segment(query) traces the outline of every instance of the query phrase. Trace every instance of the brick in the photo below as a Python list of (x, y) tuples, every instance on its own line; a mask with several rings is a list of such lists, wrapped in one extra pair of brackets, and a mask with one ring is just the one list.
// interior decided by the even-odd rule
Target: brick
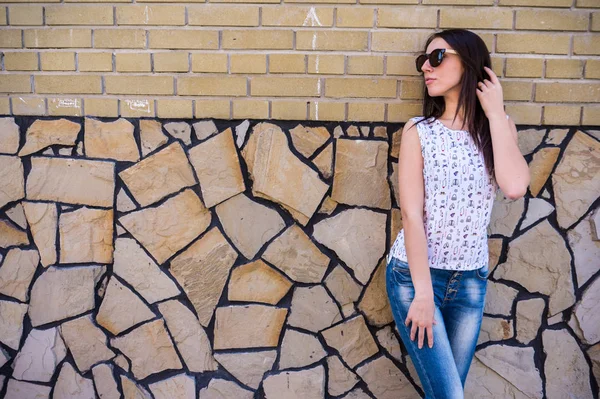
[(376, 103), (349, 103), (348, 108), (348, 121), (367, 122), (380, 122), (384, 121), (385, 117), (385, 104), (378, 102)]
[(209, 100), (195, 100), (195, 118), (209, 118), (230, 119), (230, 100), (211, 99)]
[(193, 118), (193, 105), (192, 100), (182, 99), (158, 99), (156, 102), (156, 111), (157, 117), (162, 118), (184, 118), (189, 119)]
[[(272, 26), (321, 27), (333, 27), (333, 8), (329, 7), (293, 7), (276, 5), (278, 6), (268, 6), (262, 8), (262, 26)], [(337, 11), (339, 16), (340, 9)]]
[(503, 90), (504, 100), (509, 101), (530, 101), (532, 96), (533, 83), (529, 82), (519, 81), (503, 81), (501, 83)]
[(551, 35), (540, 33), (499, 33), (497, 37), (496, 51), (500, 53), (522, 53), (545, 54), (568, 54), (570, 46), (570, 35), (566, 34), (554, 33)]
[(590, 79), (600, 79), (600, 60), (595, 60), (591, 59), (586, 61), (585, 72), (585, 78)]
[(269, 54), (269, 73), (306, 73), (306, 56), (303, 54)]
[(570, 83), (548, 82), (541, 82), (536, 84), (536, 90), (535, 101), (544, 102), (600, 102), (600, 83)]
[(222, 49), (278, 49), (280, 50), (292, 49), (293, 43), (293, 32), (290, 30), (272, 30), (265, 29), (261, 30), (224, 30), (222, 33)]
[(399, 103), (389, 103), (387, 106), (387, 122), (407, 122), (410, 118), (422, 115), (422, 106), (421, 102), (403, 102)]
[(326, 97), (343, 98), (353, 97), (364, 98), (394, 98), (397, 94), (397, 79), (373, 78), (327, 78), (325, 82), (325, 93)]
[[(244, 6), (242, 5), (233, 7), (220, 5), (203, 5), (199, 6), (188, 6), (188, 25), (213, 26), (244, 26), (251, 27), (258, 26), (259, 22), (259, 7), (253, 6)], [(264, 13), (263, 15), (263, 27), (264, 25)]]
[(12, 113), (15, 115), (46, 115), (46, 103), (44, 98), (34, 97), (12, 97), (10, 100), (12, 108)]
[(149, 53), (116, 53), (115, 56), (116, 72), (151, 72), (151, 57)]
[(465, 5), (480, 6), (493, 5), (495, 0), (423, 0), (421, 4), (428, 5)]
[(492, 70), (498, 75), (496, 76), (504, 76), (504, 72), (505, 58), (497, 57), (491, 57), (492, 66)]
[(516, 103), (510, 104), (510, 103), (505, 105), (505, 111), (516, 124), (537, 125), (541, 123), (542, 106), (538, 104), (526, 103)]
[(600, 106), (588, 106), (583, 107), (582, 125), (587, 125), (600, 126)]
[(231, 66), (230, 67), (230, 73), (265, 74), (267, 69), (266, 60), (266, 54), (231, 54), (230, 57)]
[(546, 71), (545, 78), (581, 78), (583, 74), (583, 60), (571, 59), (546, 59)]
[(315, 101), (311, 101), (309, 105), (309, 119), (319, 121), (342, 121), (346, 119), (346, 104), (343, 102)]
[(580, 55), (596, 55), (600, 54), (600, 35), (596, 34), (589, 35), (575, 35), (574, 40), (573, 54)]
[(84, 111), (86, 116), (109, 117), (119, 117), (118, 103), (118, 99), (91, 98), (84, 98)]
[(308, 55), (308, 74), (344, 74), (345, 70), (345, 57), (341, 55), (323, 54), (325, 55), (316, 54), (318, 55)]
[(108, 5), (63, 5), (53, 5), (45, 7), (45, 21), (47, 25), (114, 25), (113, 7)]
[(513, 13), (511, 9), (493, 8), (488, 7), (484, 8), (464, 8), (453, 7), (449, 8), (442, 8), (440, 11), (440, 28), (457, 28), (480, 29), (512, 29), (513, 23)]
[(301, 120), (303, 121), (307, 119), (308, 109), (306, 101), (300, 101), (292, 100), (294, 101), (282, 100), (275, 100), (271, 102), (271, 119), (284, 120)]
[(159, 25), (172, 26), (176, 25), (180, 26), (185, 25), (185, 6), (177, 5), (120, 5), (116, 7), (116, 21), (117, 25)]
[(19, 75), (11, 74), (9, 75), (5, 74), (0, 76), (0, 93), (31, 93), (31, 79), (30, 75), (18, 74)]
[(591, 31), (600, 31), (600, 12), (593, 12), (592, 15)]
[(319, 78), (298, 78), (276, 77), (252, 77), (250, 83), (250, 92), (252, 96), (266, 96), (283, 97), (287, 96), (312, 97), (319, 96), (322, 92), (321, 82)]
[(81, 75), (36, 75), (34, 78), (35, 88), (35, 92), (39, 94), (61, 94), (65, 93), (74, 94), (102, 94), (101, 76)]
[(384, 30), (380, 31), (372, 31), (371, 51), (412, 52), (424, 51), (424, 45), (431, 32), (414, 31), (410, 30)]
[(419, 4), (419, 0), (359, 0), (360, 5), (361, 4), (395, 4), (397, 5), (402, 4), (410, 4), (414, 5)]
[(589, 13), (585, 12), (569, 10), (522, 9), (516, 11), (516, 29), (535, 30), (560, 30), (587, 31), (589, 18)]
[(76, 29), (54, 28), (48, 29), (29, 29), (24, 32), (25, 47), (32, 48), (90, 48), (92, 44), (90, 29)]
[[(316, 4), (322, 4), (326, 3), (335, 4), (355, 4), (357, 0), (288, 0), (284, 2), (287, 3), (295, 3)], [(279, 1), (276, 2), (279, 3)]]
[(190, 60), (189, 53), (185, 52), (168, 52), (163, 53), (154, 53), (153, 58), (154, 72), (188, 72), (190, 69)]
[(372, 8), (358, 8), (355, 6), (350, 7), (341, 7), (337, 8), (336, 25), (337, 27), (346, 28), (369, 28), (374, 27), (375, 15), (375, 10)]
[(84, 72), (109, 72), (113, 70), (113, 66), (112, 53), (108, 52), (81, 52), (77, 54), (78, 61), (78, 65), (79, 71)]
[(37, 71), (39, 66), (38, 61), (38, 53), (32, 52), (4, 52), (4, 66), (7, 71)]
[(435, 28), (437, 25), (437, 13), (429, 7), (423, 7), (403, 6), (405, 7), (379, 8), (378, 10), (377, 27), (403, 28)]
[(173, 30), (161, 29), (159, 30), (153, 30), (149, 31), (149, 48), (158, 49), (218, 49), (219, 44), (218, 31), (194, 30)]
[(15, 5), (9, 7), (10, 21), (10, 25), (17, 26), (17, 25), (28, 26), (40, 26), (44, 24), (43, 17), (43, 7), (34, 5)]
[(421, 74), (416, 70), (415, 61), (416, 56), (404, 56), (388, 55), (386, 61), (386, 71), (387, 75), (398, 75), (417, 76)]
[(267, 100), (259, 100), (233, 99), (232, 104), (233, 119), (269, 119), (269, 105)]
[(119, 100), (119, 104), (120, 116), (125, 117), (155, 117), (155, 103), (154, 99), (148, 98), (129, 98), (127, 99)]
[(0, 114), (4, 115), (8, 115), (11, 114), (10, 107), (10, 99), (7, 97), (1, 97), (0, 100)]
[(105, 81), (106, 93), (111, 94), (151, 95), (174, 95), (174, 88), (173, 77), (161, 76), (105, 76)]
[(227, 54), (221, 53), (216, 54), (198, 53), (192, 53), (192, 72), (213, 73), (228, 73), (228, 67)]
[(40, 59), (41, 69), (44, 71), (76, 71), (75, 56), (75, 52), (41, 52), (40, 55)]
[(506, 76), (509, 77), (538, 77), (538, 78), (542, 76), (543, 64), (544, 60), (541, 58), (508, 58), (506, 61)]
[(146, 47), (146, 33), (144, 30), (136, 29), (119, 29), (94, 29), (94, 48), (120, 49), (142, 49)]
[(207, 2), (212, 3), (249, 3), (256, 4), (263, 3), (267, 4), (268, 3), (275, 3), (279, 4), (281, 0), (210, 0)]
[(413, 79), (405, 79), (401, 81), (400, 98), (404, 100), (419, 100), (423, 98), (424, 90), (425, 87), (422, 79), (417, 80)]
[[(64, 0), (65, 3), (131, 3), (131, 0)], [(53, 0), (50, 2), (61, 2), (59, 1)], [(142, 2), (140, 1), (135, 1), (138, 2)], [(36, 0), (34, 1), (38, 1), (40, 0)]]
[(53, 116), (82, 116), (82, 100), (79, 98), (47, 98), (48, 108), (48, 115)]
[(600, 8), (600, 4), (596, 1), (598, 0), (576, 0), (576, 7), (587, 8)]
[(7, 12), (7, 8), (5, 7), (0, 7), (0, 24), (1, 26), (5, 26), (8, 25)]
[(177, 82), (177, 91), (179, 95), (210, 96), (247, 96), (247, 78), (239, 76), (229, 76), (225, 77), (221, 76), (219, 77), (178, 77)]
[(561, 7), (566, 8), (570, 8), (573, 2), (572, 0), (499, 0), (499, 6), (523, 6), (560, 8)]
[(549, 125), (579, 125), (581, 117), (581, 106), (577, 105), (546, 105), (544, 107), (542, 124)]
[(345, 30), (327, 31), (307, 31), (303, 30), (296, 33), (296, 48), (299, 50), (323, 50), (346, 51), (366, 51), (368, 48), (368, 32), (362, 31), (349, 31)]
[(364, 56), (358, 55), (356, 56), (348, 56), (348, 69), (347, 73), (353, 75), (383, 75), (383, 56)]

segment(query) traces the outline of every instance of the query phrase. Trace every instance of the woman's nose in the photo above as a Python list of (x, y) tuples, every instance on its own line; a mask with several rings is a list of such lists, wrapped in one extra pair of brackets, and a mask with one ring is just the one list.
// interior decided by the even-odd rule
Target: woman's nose
[(433, 68), (427, 59), (421, 68), (421, 69), (424, 73), (426, 71), (430, 72), (433, 71)]

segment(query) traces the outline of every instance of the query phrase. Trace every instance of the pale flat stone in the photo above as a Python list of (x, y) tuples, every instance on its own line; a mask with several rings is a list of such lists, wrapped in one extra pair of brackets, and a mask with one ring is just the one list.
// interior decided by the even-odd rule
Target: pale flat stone
[(387, 215), (364, 209), (349, 209), (333, 217), (325, 219), (314, 226), (313, 236), (317, 241), (336, 252), (338, 256), (346, 265), (352, 269), (357, 280), (363, 284), (367, 283), (378, 262), (384, 254), (385, 250), (386, 228)]
[(31, 282), (40, 260), (37, 250), (22, 250), (18, 248), (14, 248), (8, 251), (0, 269), (0, 293), (17, 299), (23, 302), (27, 302), (29, 297), (28, 293)]
[(11, 223), (5, 220), (0, 220), (0, 248), (5, 248), (15, 246), (28, 245), (29, 241), (27, 233), (19, 229)]
[(560, 148), (542, 148), (533, 155), (533, 159), (529, 164), (529, 170), (531, 179), (530, 186), (531, 195), (536, 198), (548, 179), (552, 171), (560, 153)]
[(329, 186), (319, 179), (318, 173), (299, 160), (289, 149), (287, 138), (278, 126), (268, 123), (260, 123), (254, 127), (251, 137), (242, 152), (245, 159), (249, 174), (254, 183), (252, 189), (254, 195), (261, 197), (280, 204), (291, 213), (294, 218), (302, 225), (306, 225), (317, 209), (327, 191)]
[(17, 225), (22, 229), (27, 229), (27, 221), (24, 212), (23, 207), (21, 203), (18, 203), (14, 206), (6, 211), (6, 215), (11, 221)]
[(28, 309), (28, 305), (16, 303), (16, 302), (0, 300), (0, 342), (15, 350), (18, 350), (23, 332), (23, 321)]
[(514, 330), (512, 320), (501, 318), (483, 317), (481, 327), (477, 344), (480, 344), (492, 341), (492, 342), (504, 340), (514, 337)]
[(503, 239), (488, 239), (488, 248), (489, 254), (488, 261), (489, 259), (488, 266), (491, 274), (495, 269), (498, 264), (499, 259), (502, 251)]
[(230, 128), (225, 131), (194, 147), (189, 150), (190, 161), (195, 171), (199, 181), (202, 192), (203, 199), (207, 207), (210, 208), (246, 190), (246, 188), (231, 130)]
[(178, 140), (180, 140), (187, 145), (191, 145), (191, 126), (184, 122), (172, 122), (164, 125), (165, 130), (169, 133), (169, 135)]
[(215, 378), (210, 381), (207, 387), (200, 390), (199, 395), (199, 399), (227, 399), (231, 398), (242, 399), (252, 399), (254, 395), (253, 392), (241, 387), (234, 382), (222, 379)]
[(265, 373), (272, 369), (275, 360), (277, 356), (277, 351), (273, 350), (254, 352), (217, 353), (214, 355), (219, 364), (223, 367), (236, 378), (244, 384), (254, 389), (258, 389)]
[(330, 178), (333, 174), (333, 144), (330, 143), (327, 147), (320, 152), (313, 160), (314, 165), (317, 167), (325, 179)]
[(216, 313), (216, 318), (214, 330), (214, 350), (225, 349), (245, 348), (260, 347), (277, 347), (280, 333), (288, 311), (284, 308), (279, 308), (263, 305), (247, 305), (243, 306), (233, 306), (217, 308)]
[(328, 376), (328, 393), (333, 396), (339, 396), (351, 390), (359, 381), (358, 377), (342, 363), (338, 356), (330, 356), (327, 358)]
[(132, 361), (132, 371), (136, 379), (142, 379), (148, 376), (165, 370), (174, 369), (181, 369), (182, 365), (173, 346), (173, 344), (165, 328), (164, 320), (155, 320), (142, 325), (128, 333), (122, 336), (111, 339), (111, 345), (119, 350)]
[(384, 258), (375, 272), (370, 282), (367, 286), (364, 294), (357, 307), (364, 313), (369, 324), (380, 327), (394, 321), (386, 289), (386, 260)]
[(249, 120), (246, 120), (239, 125), (235, 127), (236, 145), (239, 149), (243, 146), (250, 123)]
[(153, 399), (150, 393), (144, 388), (133, 381), (127, 377), (121, 374), (121, 383), (123, 391), (123, 399)]
[(325, 144), (330, 137), (328, 130), (324, 127), (305, 127), (300, 124), (289, 131), (292, 139), (292, 142), (296, 150), (306, 158), (310, 158), (316, 150)]
[(516, 337), (518, 341), (524, 344), (529, 344), (537, 336), (539, 328), (540, 328), (545, 307), (545, 301), (540, 298), (533, 298), (535, 299), (522, 300), (517, 303), (516, 313), (517, 333)]
[(235, 268), (232, 272), (228, 287), (228, 299), (231, 301), (260, 302), (275, 305), (284, 297), (292, 286), (292, 282), (283, 275), (269, 266), (259, 259), (259, 260)]
[(179, 143), (173, 143), (156, 153), (148, 157), (119, 173), (119, 177), (123, 180), (129, 191), (140, 205), (144, 207), (154, 203), (171, 194), (181, 190), (181, 189), (195, 185), (196, 181), (184, 150)]
[(545, 129), (542, 130), (532, 129), (518, 131), (518, 146), (523, 156), (531, 153), (536, 148), (537, 148), (542, 141), (546, 133)]
[(61, 213), (59, 220), (60, 252), (60, 263), (66, 264), (71, 263), (104, 263), (108, 264), (113, 262), (113, 210), (89, 209), (91, 208), (83, 207), (73, 211)]
[(591, 360), (593, 373), (597, 383), (600, 387), (600, 343), (590, 347), (587, 351), (587, 353)]
[(124, 279), (139, 294), (150, 304), (179, 295), (180, 291), (175, 284), (158, 266), (146, 253), (136, 241), (130, 238), (117, 238), (115, 244), (113, 272)]
[[(0, 368), (9, 361), (11, 357), (10, 356), (4, 349), (0, 347)], [(2, 390), (3, 386), (1, 380), (0, 383), (0, 391)]]
[(559, 323), (563, 321), (563, 314), (561, 313), (559, 313), (554, 316), (547, 318), (548, 325), (553, 325)]
[(180, 284), (196, 310), (201, 324), (206, 327), (209, 323), (227, 280), (230, 271), (238, 256), (237, 252), (232, 248), (216, 226), (182, 253), (175, 257), (171, 262), (170, 272)]
[(118, 387), (113, 374), (113, 369), (112, 365), (108, 364), (99, 364), (92, 369), (94, 384), (96, 388), (98, 395), (101, 399), (120, 399), (120, 394), (118, 390)]
[(320, 365), (312, 368), (299, 371), (286, 371), (272, 375), (266, 378), (263, 383), (263, 387), (266, 399), (278, 399), (282, 398), (291, 399), (325, 399), (325, 371), (323, 366)]
[(116, 354), (106, 346), (107, 340), (106, 336), (103, 331), (94, 325), (91, 314), (62, 324), (60, 328), (61, 335), (63, 338), (76, 363), (78, 370), (84, 373), (91, 369), (95, 364), (112, 359)]
[(346, 140), (338, 139), (336, 146), (333, 189), (330, 197), (338, 203), (384, 209), (391, 209), (390, 189), (387, 179), (387, 163), (388, 143), (380, 141)]
[(46, 150), (42, 152), (43, 155), (54, 156), (55, 154), (55, 152), (51, 149), (53, 148), (47, 148)]
[(338, 125), (334, 128), (334, 132), (333, 135), (335, 139), (337, 139), (343, 136), (344, 134), (342, 127)]
[(374, 126), (373, 133), (374, 137), (377, 137), (387, 139), (388, 137), (387, 131), (387, 127), (383, 126), (376, 126), (375, 128)]
[(39, 252), (42, 265), (45, 267), (56, 263), (57, 259), (56, 241), (58, 224), (58, 212), (56, 204), (52, 203), (36, 203), (23, 201), (24, 212), (32, 234), (34, 242)]
[(242, 193), (227, 200), (216, 207), (216, 212), (226, 234), (240, 252), (248, 259), (252, 259), (256, 255), (263, 245), (277, 234), (285, 227), (285, 223), (277, 211), (271, 209), (252, 200)]
[(95, 308), (94, 289), (105, 271), (105, 266), (84, 266), (80, 267), (58, 268), (50, 267), (40, 276), (36, 279), (31, 290), (30, 306), (28, 314), (34, 327), (76, 316)]
[(517, 399), (526, 399), (530, 398), (520, 391), (508, 381), (503, 378), (494, 371), (486, 366), (476, 358), (472, 362), (467, 378), (465, 386), (465, 398), (470, 399), (502, 399), (506, 398)]
[(76, 147), (76, 154), (81, 157), (85, 156), (84, 155), (83, 145), (83, 141), (79, 141)]
[(353, 368), (362, 361), (372, 356), (379, 351), (378, 347), (365, 322), (364, 318), (360, 315), (346, 321), (321, 332), (328, 346), (337, 350), (343, 359), (349, 367)]
[(127, 232), (120, 224), (116, 223), (116, 232), (119, 237), (124, 235), (128, 233)]
[(321, 207), (318, 211), (318, 213), (323, 214), (331, 215), (336, 208), (338, 204), (329, 197), (326, 197), (323, 201)]
[(398, 158), (400, 149), (402, 132), (402, 128), (395, 131), (392, 135), (392, 144), (390, 152), (390, 156), (395, 157), (393, 158)]
[(535, 365), (534, 360), (534, 349), (530, 347), (524, 348), (505, 345), (491, 345), (476, 352), (475, 355), (479, 361), (497, 373), (530, 398), (542, 398), (542, 382), (539, 371)]
[(27, 179), (27, 199), (36, 200), (56, 201), (65, 203), (107, 207), (112, 207), (115, 186), (114, 175), (115, 164), (111, 162), (79, 159), (63, 158), (31, 157), (31, 163), (32, 167)]
[(356, 371), (366, 383), (370, 391), (379, 399), (407, 399), (420, 397), (412, 384), (404, 374), (395, 366), (391, 360), (384, 356), (381, 356), (360, 367)]
[(67, 156), (72, 156), (73, 154), (73, 150), (74, 149), (66, 147), (68, 148), (59, 148), (58, 151), (58, 155)]
[(345, 305), (352, 304), (357, 301), (362, 291), (362, 287), (358, 284), (342, 266), (338, 265), (333, 270), (327, 277), (325, 280), (325, 284), (341, 307)]
[(383, 348), (393, 357), (398, 361), (402, 361), (402, 354), (400, 344), (398, 339), (394, 333), (391, 326), (387, 326), (376, 332), (376, 336), (378, 341)]
[(279, 370), (297, 367), (302, 367), (310, 365), (324, 358), (327, 354), (319, 341), (315, 336), (291, 329), (286, 329), (281, 346), (281, 352), (279, 362)]
[(8, 383), (5, 399), (50, 399), (50, 393), (52, 388), (48, 386), (35, 384), (22, 381), (19, 381), (14, 379), (10, 379)]
[(147, 208), (132, 212), (119, 218), (119, 222), (143, 245), (160, 265), (199, 236), (210, 225), (211, 215), (197, 195), (191, 189), (187, 189), (181, 193), (167, 200), (157, 208)]
[(390, 225), (390, 229), (391, 233), (389, 237), (389, 245), (391, 249), (400, 231), (402, 230), (403, 226), (401, 210), (397, 208), (392, 208), (391, 212)]
[(15, 119), (11, 117), (6, 117), (4, 118), (0, 118), (0, 153), (5, 154), (14, 154), (18, 151), (19, 147), (20, 134), (19, 133), (19, 126), (15, 123)]
[(506, 262), (498, 267), (495, 273), (495, 277), (517, 282), (531, 292), (538, 292), (549, 296), (549, 315), (553, 315), (564, 310), (574, 304), (575, 298), (570, 266), (571, 258), (563, 239), (557, 231), (545, 220), (514, 240), (510, 243)]
[(115, 278), (112, 277), (108, 283), (107, 288), (96, 318), (97, 323), (115, 335), (119, 334), (124, 331), (142, 322), (154, 318), (155, 314), (128, 288), (122, 284)]
[(597, 209), (591, 213), (590, 216), (591, 231), (591, 235), (594, 241), (600, 241), (600, 211)]
[(320, 251), (316, 245), (311, 240), (297, 225), (292, 225), (271, 243), (267, 248), (262, 256), (265, 260), (274, 265), (284, 272), (290, 278), (295, 281), (306, 283), (317, 283), (321, 282), (329, 264), (330, 259)]
[(399, 190), (398, 164), (397, 162), (393, 163), (392, 164), (392, 173), (389, 179), (391, 184), (394, 199), (397, 206), (400, 207)]
[[(567, 232), (568, 241), (573, 253), (575, 267), (575, 271), (577, 275), (577, 282), (579, 287), (583, 286), (600, 268), (600, 241), (594, 240), (593, 221), (593, 214), (590, 214), (582, 220), (573, 228)], [(595, 213), (600, 215), (600, 211)]]
[(560, 145), (567, 135), (569, 130), (567, 129), (552, 129), (548, 134), (548, 136), (545, 141), (546, 144), (556, 145)]
[(346, 134), (351, 137), (360, 137), (360, 132), (357, 126), (352, 125), (346, 130)]
[(218, 133), (218, 130), (213, 120), (207, 120), (205, 121), (200, 121), (193, 124), (194, 132), (198, 140), (203, 140), (209, 137)]
[(557, 220), (560, 226), (565, 228), (571, 225), (587, 212), (589, 208), (597, 198), (600, 191), (600, 143), (582, 132), (578, 131), (570, 141), (561, 159), (552, 176), (555, 200), (557, 211)]
[(126, 372), (129, 372), (130, 368), (130, 364), (128, 360), (122, 354), (118, 354), (113, 360), (113, 363), (120, 368)]
[(25, 140), (25, 144), (19, 152), (19, 156), (24, 156), (29, 155), (52, 145), (74, 146), (81, 128), (81, 124), (64, 119), (57, 120), (36, 120), (27, 130)]
[(330, 326), (341, 319), (338, 307), (322, 285), (318, 285), (310, 287), (295, 287), (291, 304), (291, 313), (287, 321), (290, 326), (302, 328), (309, 331), (316, 332), (320, 331)]
[(128, 121), (122, 118), (113, 122), (103, 122), (89, 118), (85, 118), (85, 127), (84, 144), (87, 157), (113, 159), (119, 161), (137, 162), (140, 158), (139, 150), (133, 134), (134, 126)]
[(586, 344), (592, 345), (600, 341), (600, 278), (596, 278), (585, 290), (580, 301), (575, 306), (573, 314), (577, 321), (582, 333), (582, 341)]
[(6, 155), (0, 155), (0, 208), (4, 207), (8, 203), (22, 199), (25, 195), (24, 186), (24, 171), (22, 162), (19, 157)]
[(544, 367), (546, 378), (546, 394), (549, 399), (570, 398), (591, 398), (594, 396), (590, 383), (590, 369), (577, 341), (571, 336), (567, 330), (545, 330), (542, 334), (543, 346), (546, 356)]
[(209, 371), (213, 371), (217, 369), (217, 365), (212, 356), (211, 344), (207, 335), (194, 314), (185, 306), (180, 302), (175, 300), (172, 300), (158, 304), (159, 310), (164, 317), (167, 326), (183, 360), (191, 372), (198, 373)]
[(133, 201), (125, 191), (121, 188), (118, 193), (117, 196), (117, 210), (120, 212), (128, 212), (137, 208), (136, 204)]
[(549, 203), (542, 199), (535, 198), (531, 198), (529, 201), (526, 216), (521, 225), (520, 229), (523, 230), (528, 227), (535, 223), (541, 219), (546, 217), (554, 211), (554, 207)]
[(340, 399), (371, 399), (372, 397), (364, 392), (361, 388), (356, 388)]
[(548, 190), (546, 189), (545, 188), (542, 192), (541, 197), (547, 199), (551, 199), (551, 196)]
[(158, 121), (141, 119), (139, 120), (141, 148), (142, 156), (145, 157), (150, 153), (167, 143), (168, 138), (162, 131), (162, 124)]
[(154, 399), (196, 399), (195, 379), (185, 374), (180, 374), (164, 380), (150, 384), (149, 388), (154, 396)]
[(370, 132), (370, 127), (368, 126), (361, 126), (360, 128), (360, 132), (363, 137), (368, 137)]
[(19, 352), (15, 358), (13, 365), (13, 378), (21, 380), (48, 382), (51, 380), (57, 366), (66, 356), (67, 350), (57, 328), (55, 327), (50, 329), (42, 330), (32, 329)]
[(412, 360), (409, 356), (406, 356), (405, 359), (406, 366), (408, 370), (409, 376), (413, 378), (414, 383), (422, 389), (423, 388), (421, 382), (420, 383), (420, 378)]
[(65, 362), (62, 367), (55, 386), (53, 394), (53, 399), (95, 399), (96, 397), (93, 383), (91, 379), (80, 377), (69, 362)]
[(496, 199), (493, 205), (490, 223), (488, 229), (488, 235), (500, 234), (507, 237), (511, 237), (515, 230), (516, 226), (524, 211), (525, 199), (522, 197), (516, 200), (510, 200), (505, 198), (501, 190), (498, 190)]
[[(489, 280), (487, 286), (486, 298), (484, 312), (489, 314), (510, 316), (513, 302), (519, 292), (513, 288), (501, 283)], [(504, 264), (499, 266), (499, 268), (504, 267)]]

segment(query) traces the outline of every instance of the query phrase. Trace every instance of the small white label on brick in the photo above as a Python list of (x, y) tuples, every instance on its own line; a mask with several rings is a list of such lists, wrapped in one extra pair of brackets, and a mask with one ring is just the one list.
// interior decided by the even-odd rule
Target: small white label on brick
[(138, 111), (143, 112), (150, 113), (150, 104), (148, 100), (125, 100), (130, 109), (134, 111)]

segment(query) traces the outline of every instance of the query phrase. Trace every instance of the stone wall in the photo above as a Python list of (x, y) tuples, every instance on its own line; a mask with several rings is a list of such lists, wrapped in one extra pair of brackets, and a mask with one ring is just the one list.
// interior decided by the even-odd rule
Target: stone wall
[[(293, 122), (277, 124), (244, 120), (61, 119), (4, 117), (0, 127), (0, 398), (119, 398), (269, 398), (417, 398), (422, 394), (414, 367), (398, 340), (385, 293), (385, 255), (401, 225), (396, 188), (397, 159), (400, 140), (399, 125)], [(600, 190), (600, 130), (520, 127), (519, 144), (531, 167), (532, 184), (525, 198), (514, 201), (497, 198), (490, 227), (490, 281), (481, 338), (467, 384), (467, 398), (597, 398), (600, 374), (600, 255), (598, 197)]]

